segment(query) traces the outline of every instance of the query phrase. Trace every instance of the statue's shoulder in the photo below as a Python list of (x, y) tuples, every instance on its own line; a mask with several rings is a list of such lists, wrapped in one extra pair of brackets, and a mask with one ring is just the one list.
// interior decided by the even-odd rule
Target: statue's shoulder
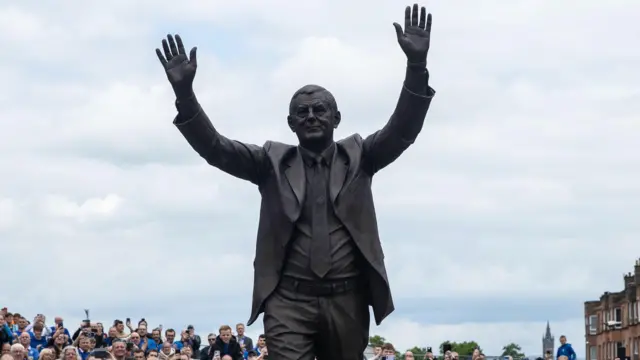
[(272, 158), (276, 159), (284, 157), (286, 154), (296, 147), (296, 146), (275, 141), (268, 140), (270, 141), (266, 141), (263, 147), (268, 155)]
[(362, 147), (363, 140), (359, 133), (355, 133), (350, 136), (337, 141), (337, 144), (343, 148), (348, 152), (352, 153), (361, 151)]

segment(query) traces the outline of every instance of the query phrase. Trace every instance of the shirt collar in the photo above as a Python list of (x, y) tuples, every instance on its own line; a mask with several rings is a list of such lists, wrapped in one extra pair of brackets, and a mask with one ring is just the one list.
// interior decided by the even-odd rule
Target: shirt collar
[(321, 157), (323, 161), (327, 166), (332, 163), (333, 158), (335, 151), (336, 146), (334, 142), (331, 145), (319, 154), (311, 151), (301, 146), (298, 146), (301, 155), (304, 161), (307, 166), (314, 166), (315, 162), (318, 157)]

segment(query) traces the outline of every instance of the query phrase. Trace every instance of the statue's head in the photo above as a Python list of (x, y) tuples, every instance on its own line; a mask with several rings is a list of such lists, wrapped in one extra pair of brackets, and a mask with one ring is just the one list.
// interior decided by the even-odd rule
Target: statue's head
[(341, 115), (337, 108), (336, 100), (331, 93), (323, 87), (316, 85), (306, 85), (295, 92), (291, 100), (289, 109), (288, 124), (291, 130), (296, 133), (301, 145), (305, 147), (311, 148), (327, 144), (333, 140), (334, 129), (339, 125), (341, 119)]

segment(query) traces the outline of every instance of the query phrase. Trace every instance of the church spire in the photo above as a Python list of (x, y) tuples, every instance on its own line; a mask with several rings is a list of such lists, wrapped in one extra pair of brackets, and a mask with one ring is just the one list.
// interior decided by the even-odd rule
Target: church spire
[(547, 321), (545, 336), (545, 338), (550, 339), (552, 335), (551, 334), (549, 321)]

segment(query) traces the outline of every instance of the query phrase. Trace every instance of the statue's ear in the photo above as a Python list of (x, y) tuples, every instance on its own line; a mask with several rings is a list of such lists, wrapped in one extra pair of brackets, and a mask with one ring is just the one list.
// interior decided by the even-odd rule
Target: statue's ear
[(287, 118), (288, 125), (292, 132), (295, 132), (294, 120), (292, 116), (290, 114)]
[(341, 113), (338, 111), (336, 111), (336, 113), (334, 117), (334, 128), (337, 128), (341, 121)]

